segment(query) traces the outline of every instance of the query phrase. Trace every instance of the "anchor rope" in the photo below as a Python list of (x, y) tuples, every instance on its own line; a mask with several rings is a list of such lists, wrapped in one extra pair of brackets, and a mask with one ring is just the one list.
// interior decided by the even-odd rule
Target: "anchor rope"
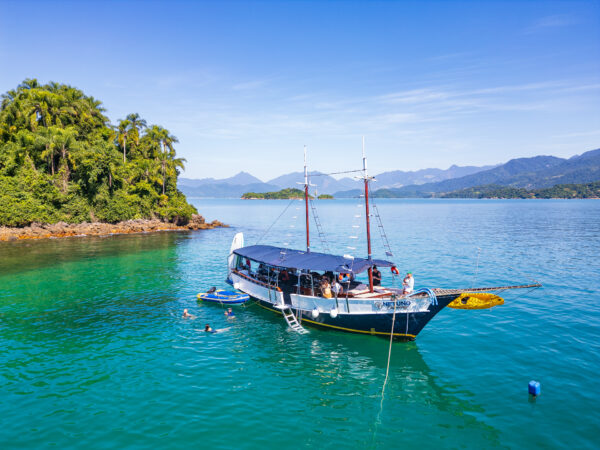
[(393, 333), (395, 324), (396, 310), (396, 299), (394, 299), (394, 307), (390, 337), (388, 353), (388, 357), (386, 369), (386, 372), (382, 389), (381, 398), (381, 405), (383, 404), (384, 394), (388, 379), (389, 373), (389, 369), (391, 358), (391, 354), (393, 338)]

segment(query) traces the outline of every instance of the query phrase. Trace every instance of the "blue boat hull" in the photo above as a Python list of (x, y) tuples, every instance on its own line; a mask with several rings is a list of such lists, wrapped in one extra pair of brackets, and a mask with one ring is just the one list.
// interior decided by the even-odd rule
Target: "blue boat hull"
[[(392, 321), (394, 325), (394, 340), (414, 340), (421, 331), (434, 316), (456, 298), (456, 295), (437, 296), (438, 305), (430, 305), (429, 311), (414, 313), (405, 313), (398, 311), (393, 320), (393, 314), (339, 314), (334, 318), (327, 314), (321, 313), (317, 318), (313, 318), (310, 312), (302, 312), (301, 321), (302, 325), (324, 328), (353, 333), (371, 335), (389, 338), (392, 330)], [(281, 314), (280, 310), (273, 308), (273, 304), (253, 298), (260, 306), (271, 311)]]
[(248, 301), (250, 297), (246, 294), (230, 291), (219, 290), (213, 293), (202, 293), (197, 295), (198, 300), (208, 302), (223, 304), (242, 304)]
[[(336, 330), (350, 333), (365, 334), (389, 338), (392, 327), (393, 314), (340, 314), (334, 318), (327, 314), (319, 314), (318, 318), (313, 318), (309, 312), (302, 312), (302, 325)], [(396, 312), (396, 317), (394, 321), (394, 340), (413, 341), (429, 321), (439, 312), (455, 299), (457, 295), (450, 295), (437, 297), (438, 305), (430, 305), (428, 312), (410, 313)], [(273, 308), (273, 304), (251, 297), (262, 307), (276, 313), (281, 314), (280, 310)]]

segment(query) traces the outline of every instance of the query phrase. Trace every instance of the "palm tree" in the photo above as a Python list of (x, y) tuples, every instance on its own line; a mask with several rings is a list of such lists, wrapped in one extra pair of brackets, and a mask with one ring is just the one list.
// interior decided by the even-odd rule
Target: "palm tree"
[(177, 138), (169, 133), (165, 128), (161, 131), (163, 136), (161, 141), (162, 147), (162, 152), (161, 157), (162, 161), (162, 173), (163, 177), (162, 184), (162, 194), (165, 195), (166, 189), (166, 174), (168, 162), (174, 161), (175, 156), (175, 152), (173, 144), (179, 142)]
[(72, 150), (77, 149), (77, 143), (76, 139), (77, 135), (77, 130), (73, 127), (68, 127), (64, 129), (60, 128), (55, 128), (56, 132), (52, 136), (52, 143), (60, 152), (60, 157), (62, 161), (60, 171), (62, 174), (62, 192), (64, 193), (67, 191), (69, 178), (71, 173), (69, 164), (72, 160)]
[(130, 122), (129, 129), (130, 140), (135, 146), (139, 145), (140, 135), (142, 129), (146, 128), (147, 124), (146, 120), (142, 119), (138, 113), (131, 113), (125, 118)]
[(41, 152), (41, 157), (47, 159), (50, 170), (52, 177), (55, 173), (55, 157), (57, 153), (58, 149), (56, 148), (54, 136), (57, 132), (55, 127), (49, 127), (38, 131), (36, 135), (36, 143), (45, 149)]
[(162, 182), (162, 194), (165, 195), (166, 191), (166, 185), (167, 167), (170, 161), (174, 159), (176, 154), (174, 149), (173, 144), (179, 142), (176, 137), (170, 134), (166, 129), (156, 125), (152, 125), (147, 131), (146, 135), (149, 139), (152, 146), (157, 147), (157, 159), (161, 162)]
[(122, 146), (123, 150), (123, 163), (126, 164), (126, 152), (127, 138), (129, 131), (130, 122), (126, 119), (120, 121), (117, 127), (117, 136), (118, 143)]
[(42, 123), (44, 127), (48, 127), (48, 117), (53, 99), (51, 94), (46, 91), (40, 91), (36, 88), (30, 90), (29, 94), (27, 95), (26, 106), (26, 113), (29, 120), (29, 129), (32, 131), (36, 131), (38, 123)]
[(118, 154), (113, 145), (107, 142), (101, 141), (102, 143), (98, 151), (99, 154), (97, 162), (99, 167), (100, 174), (107, 176), (109, 189), (112, 191), (115, 175), (119, 167), (118, 160)]

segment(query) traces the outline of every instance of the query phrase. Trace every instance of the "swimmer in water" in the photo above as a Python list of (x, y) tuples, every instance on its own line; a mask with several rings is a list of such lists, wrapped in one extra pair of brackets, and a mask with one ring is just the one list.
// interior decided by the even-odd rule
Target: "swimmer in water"
[(228, 316), (228, 319), (235, 319), (235, 314), (232, 309), (233, 308), (228, 308), (227, 312), (226, 310), (224, 314), (224, 315)]
[(195, 317), (195, 316), (188, 313), (188, 309), (184, 309), (183, 313), (182, 318), (187, 319), (185, 318), (194, 319)]
[(227, 331), (231, 329), (231, 327), (223, 328), (214, 330), (209, 324), (206, 324), (205, 327), (204, 331), (208, 333), (221, 333)]

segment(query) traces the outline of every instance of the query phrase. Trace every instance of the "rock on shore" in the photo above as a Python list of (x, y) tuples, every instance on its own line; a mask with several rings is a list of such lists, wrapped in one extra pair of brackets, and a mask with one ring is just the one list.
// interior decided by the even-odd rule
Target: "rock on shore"
[(0, 241), (10, 241), (30, 239), (57, 238), (79, 236), (99, 236), (148, 232), (198, 230), (209, 229), (228, 226), (218, 221), (207, 223), (201, 215), (193, 215), (191, 220), (184, 224), (177, 224), (156, 219), (138, 219), (121, 222), (114, 224), (93, 222), (89, 223), (70, 224), (62, 222), (51, 224), (40, 224), (34, 223), (29, 226), (21, 228), (0, 227)]

